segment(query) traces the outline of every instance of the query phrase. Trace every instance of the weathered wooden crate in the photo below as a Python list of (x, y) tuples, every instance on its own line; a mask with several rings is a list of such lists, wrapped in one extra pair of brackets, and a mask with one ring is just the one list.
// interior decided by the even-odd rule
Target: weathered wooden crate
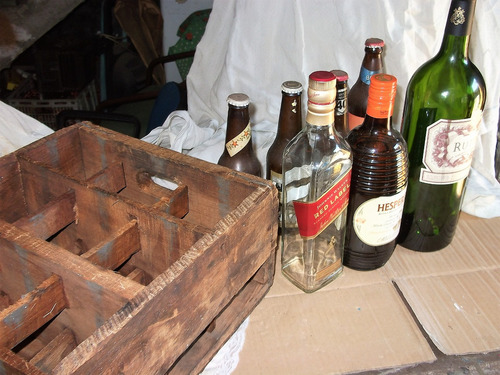
[[(277, 228), (277, 194), (271, 184), (259, 178), (239, 173), (85, 123), (81, 123), (59, 131), (0, 159), (0, 374), (184, 374), (200, 372), (265, 295), (273, 281)], [(167, 187), (158, 186), (156, 178), (169, 182)]]

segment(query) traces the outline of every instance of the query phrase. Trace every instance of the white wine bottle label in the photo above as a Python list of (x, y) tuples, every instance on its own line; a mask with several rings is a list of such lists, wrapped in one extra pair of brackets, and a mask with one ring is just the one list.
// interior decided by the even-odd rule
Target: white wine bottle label
[(251, 129), (250, 122), (249, 122), (246, 128), (239, 134), (231, 140), (230, 141), (226, 143), (226, 148), (230, 156), (232, 157), (242, 150), (250, 141), (251, 139)]
[(347, 208), (350, 189), (351, 172), (351, 167), (342, 177), (337, 180), (339, 181), (317, 200), (313, 202), (302, 202), (294, 201), (293, 204), (301, 237), (308, 239), (314, 238), (319, 234), (327, 227)]
[(353, 224), (355, 232), (359, 239), (370, 246), (382, 246), (392, 241), (397, 237), (400, 228), (406, 192), (406, 188), (398, 194), (390, 196), (384, 196), (368, 200), (360, 205), (356, 210), (353, 217)]
[(425, 183), (438, 185), (445, 184), (451, 184), (462, 180), (468, 176), (472, 161), (475, 146), (478, 134), (480, 121), (482, 112), (477, 110), (477, 115), (469, 119), (457, 120), (451, 120), (441, 119), (427, 127), (425, 144), (422, 161), (424, 166), (421, 170), (420, 175), (420, 182)]

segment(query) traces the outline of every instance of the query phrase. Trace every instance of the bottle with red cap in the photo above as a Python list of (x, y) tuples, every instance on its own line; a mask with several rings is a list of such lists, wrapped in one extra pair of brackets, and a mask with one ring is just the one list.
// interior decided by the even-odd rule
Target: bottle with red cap
[(352, 149), (353, 159), (352, 176), (347, 221), (344, 262), (345, 266), (359, 270), (371, 270), (383, 266), (393, 253), (401, 222), (408, 179), (408, 157), (407, 146), (401, 134), (392, 127), (392, 117), (396, 93), (397, 81), (394, 76), (386, 74), (372, 75), (369, 93), (367, 111), (363, 124), (349, 132), (347, 140)]
[(347, 111), (348, 105), (348, 73), (342, 70), (332, 70), (331, 72), (337, 77), (336, 90), (335, 122), (335, 129), (339, 132), (342, 137), (346, 138), (349, 132), (348, 115)]
[(365, 53), (360, 70), (359, 77), (350, 90), (348, 96), (349, 105), (348, 109), (349, 125), (350, 130), (358, 126), (363, 122), (366, 112), (369, 86), (371, 77), (375, 74), (384, 73), (384, 65), (382, 53), (385, 44), (383, 40), (378, 38), (370, 38), (365, 40)]
[(326, 71), (316, 71), (309, 76), (308, 99), (306, 121), (301, 131), (292, 139), (283, 152), (283, 169), (282, 220), (281, 224), (282, 244), (281, 264), (283, 274), (295, 285), (305, 292), (314, 292), (339, 276), (343, 269), (342, 261), (346, 215), (349, 192), (351, 168), (351, 154), (347, 143), (334, 128), (334, 115), (336, 84), (336, 75)]

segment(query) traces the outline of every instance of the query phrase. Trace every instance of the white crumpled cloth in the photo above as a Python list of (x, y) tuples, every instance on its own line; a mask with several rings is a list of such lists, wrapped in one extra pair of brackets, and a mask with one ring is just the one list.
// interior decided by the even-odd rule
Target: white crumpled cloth
[(37, 120), (0, 101), (0, 156), (7, 154), (36, 140), (52, 133), (54, 131)]
[[(367, 0), (345, 1), (323, 0), (215, 0), (205, 33), (198, 46), (194, 61), (187, 79), (189, 111), (174, 112), (160, 129), (144, 138), (157, 144), (169, 144), (173, 149), (212, 162), (217, 162), (224, 147), (227, 108), (226, 97), (233, 92), (244, 92), (250, 97), (253, 144), (263, 168), (267, 151), (275, 136), (281, 96), (280, 87), (284, 80), (297, 80), (307, 88), (307, 77), (314, 70), (342, 69), (348, 72), (350, 86), (357, 79), (364, 52), (364, 41), (369, 37), (381, 37), (386, 43), (384, 55), (385, 71), (398, 79), (398, 91), (392, 124), (399, 130), (406, 87), (413, 73), (419, 66), (437, 53), (441, 43), (450, 1), (424, 2), (417, 0)], [(468, 186), (462, 209), (469, 214), (486, 218), (500, 216), (500, 183), (495, 179), (494, 160), (499, 114), (500, 82), (500, 65), (496, 56), (500, 18), (500, 0), (479, 0), (477, 3), (470, 44), (470, 57), (483, 74), (487, 85), (487, 99)], [(303, 99), (304, 113), (306, 104)]]

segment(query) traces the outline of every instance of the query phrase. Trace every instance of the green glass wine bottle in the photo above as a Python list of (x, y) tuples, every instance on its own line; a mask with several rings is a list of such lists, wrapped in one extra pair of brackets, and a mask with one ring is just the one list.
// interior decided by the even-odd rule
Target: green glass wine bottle
[(402, 122), (402, 134), (408, 145), (409, 159), (409, 180), (398, 243), (406, 248), (423, 252), (439, 250), (451, 243), (458, 223), (460, 209), (470, 168), (479, 127), (486, 98), (486, 89), (484, 79), (479, 71), (470, 60), (468, 54), (470, 35), (476, 0), (452, 0), (441, 46), (438, 54), (420, 67), (410, 80), (406, 93)]

